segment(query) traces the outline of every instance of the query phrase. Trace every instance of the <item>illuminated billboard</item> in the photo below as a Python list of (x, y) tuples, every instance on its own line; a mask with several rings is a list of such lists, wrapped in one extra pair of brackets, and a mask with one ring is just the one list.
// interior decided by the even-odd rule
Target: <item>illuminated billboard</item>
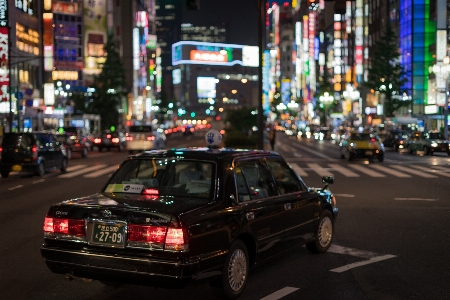
[(259, 51), (258, 47), (232, 44), (213, 43), (189, 41), (181, 41), (172, 45), (172, 65), (174, 66), (182, 64), (192, 64), (215, 65), (232, 66), (237, 64), (250, 67), (259, 67)]
[(10, 72), (8, 67), (9, 63), (9, 54), (8, 47), (9, 43), (8, 36), (9, 31), (8, 27), (0, 27), (0, 102), (5, 101), (9, 101), (9, 95), (8, 91), (10, 76)]
[(217, 79), (213, 77), (197, 77), (197, 97), (200, 98), (215, 98), (216, 96), (216, 87)]
[(101, 71), (99, 64), (103, 63), (105, 59), (104, 45), (106, 44), (107, 28), (106, 1), (98, 1), (84, 0), (84, 22), (85, 30), (84, 34), (85, 62), (84, 74), (99, 74)]

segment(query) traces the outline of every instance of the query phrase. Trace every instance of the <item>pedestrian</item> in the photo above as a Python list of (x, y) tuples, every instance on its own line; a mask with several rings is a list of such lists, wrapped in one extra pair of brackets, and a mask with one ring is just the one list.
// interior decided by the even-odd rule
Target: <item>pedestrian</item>
[(268, 137), (270, 145), (271, 150), (274, 151), (275, 139), (276, 133), (275, 135), (275, 130), (273, 126), (270, 126), (270, 129), (268, 133)]

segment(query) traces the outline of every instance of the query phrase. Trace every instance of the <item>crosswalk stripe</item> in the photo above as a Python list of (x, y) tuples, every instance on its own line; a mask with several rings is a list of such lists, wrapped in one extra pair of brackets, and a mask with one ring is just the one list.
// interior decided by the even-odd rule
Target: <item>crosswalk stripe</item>
[(422, 171), (431, 173), (442, 176), (446, 177), (450, 177), (450, 173), (445, 172), (441, 172), (444, 170), (440, 169), (438, 170), (428, 167), (427, 167), (416, 165), (411, 165), (412, 168), (418, 169)]
[(321, 167), (319, 164), (313, 163), (309, 163), (307, 164), (308, 168), (310, 168), (319, 175), (322, 176), (326, 176), (333, 175), (332, 173), (325, 168)]
[(350, 167), (367, 175), (374, 177), (385, 177), (385, 175), (374, 171), (363, 166), (359, 165), (349, 165)]
[(83, 177), (88, 178), (93, 178), (109, 173), (113, 173), (118, 167), (118, 165), (116, 165), (103, 169), (99, 170), (83, 176)]
[(402, 173), (402, 172), (391, 169), (390, 168), (379, 165), (372, 165), (372, 168), (374, 168), (378, 170), (389, 174), (394, 176), (403, 178), (407, 178), (411, 177), (410, 175)]
[(449, 173), (450, 171), (450, 169), (448, 167), (438, 166), (432, 166), (435, 168), (444, 172), (445, 173)]
[(307, 174), (300, 166), (299, 167), (297, 163), (289, 163), (289, 164), (292, 168), (299, 176), (303, 177), (307, 177), (308, 176), (308, 172)]
[(345, 168), (338, 164), (327, 164), (336, 171), (341, 173), (342, 174), (347, 177), (361, 177), (358, 174), (346, 168)]
[(105, 164), (100, 164), (85, 168), (84, 168), (74, 172), (70, 172), (62, 175), (59, 175), (58, 178), (70, 178), (86, 173), (99, 170), (108, 165)]
[(421, 177), (428, 178), (437, 178), (437, 176), (430, 174), (429, 174), (425, 172), (412, 169), (408, 168), (404, 166), (399, 166), (393, 165), (392, 167), (398, 170), (400, 170), (404, 172), (410, 173)]
[(86, 165), (76, 165), (72, 166), (69, 166), (67, 167), (67, 171), (70, 172), (81, 169), (86, 167)]

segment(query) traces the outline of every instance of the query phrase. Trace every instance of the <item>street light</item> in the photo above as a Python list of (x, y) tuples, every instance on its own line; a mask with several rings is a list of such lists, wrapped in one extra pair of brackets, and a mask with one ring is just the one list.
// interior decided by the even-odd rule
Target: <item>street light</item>
[(450, 79), (450, 57), (445, 56), (442, 63), (435, 64), (429, 68), (430, 73), (436, 74), (436, 88), (442, 88), (443, 78), (445, 78), (445, 86), (444, 105), (443, 109), (444, 115), (444, 135), (445, 139), (448, 139), (448, 87)]
[(328, 128), (328, 106), (333, 100), (334, 102), (334, 97), (327, 92), (325, 92), (324, 95), (319, 97), (319, 101), (320, 99), (321, 103), (324, 103), (325, 107), (325, 118), (326, 124), (325, 124)]

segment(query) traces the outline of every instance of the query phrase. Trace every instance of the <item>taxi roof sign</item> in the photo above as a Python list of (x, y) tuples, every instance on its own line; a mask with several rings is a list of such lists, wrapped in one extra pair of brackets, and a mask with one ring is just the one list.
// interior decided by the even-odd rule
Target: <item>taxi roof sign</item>
[(205, 136), (205, 140), (208, 146), (211, 147), (219, 147), (220, 144), (222, 140), (222, 136), (218, 130), (213, 129), (209, 131), (208, 131)]

